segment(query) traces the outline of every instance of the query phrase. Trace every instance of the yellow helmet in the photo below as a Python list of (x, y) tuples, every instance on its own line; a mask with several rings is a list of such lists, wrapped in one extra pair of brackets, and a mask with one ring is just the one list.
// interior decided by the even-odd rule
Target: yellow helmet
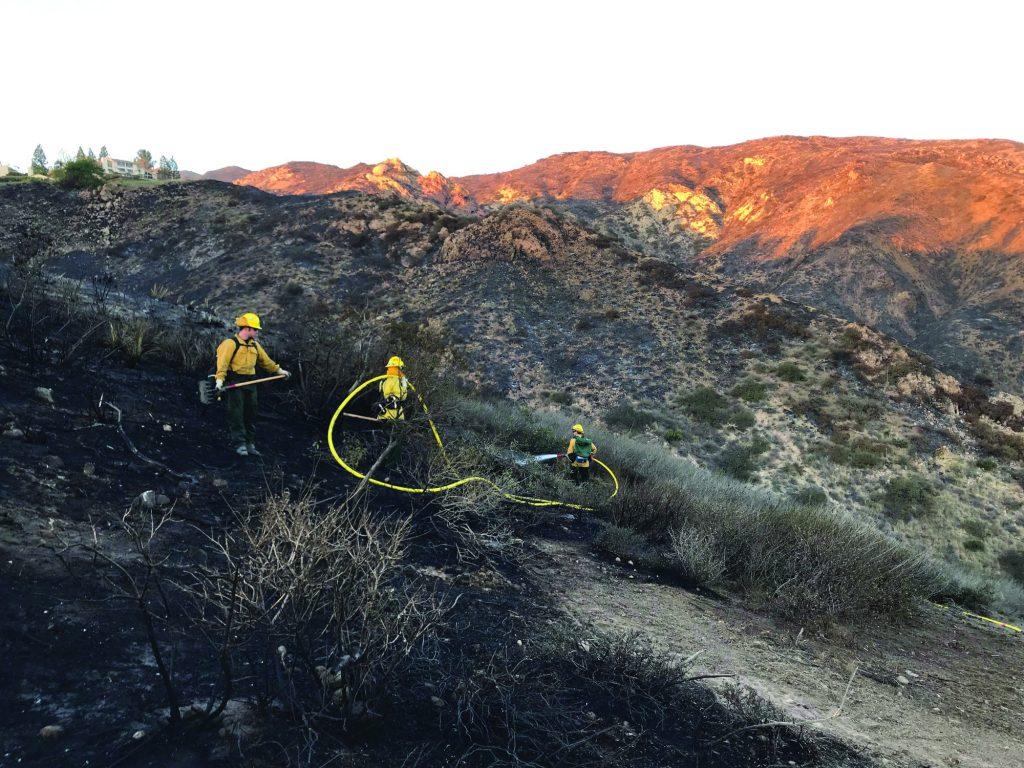
[(261, 331), (261, 325), (259, 316), (252, 312), (247, 312), (236, 318), (235, 323), (239, 328), (250, 327)]
[(393, 356), (388, 360), (387, 365), (389, 367), (395, 367), (404, 368), (404, 363), (400, 357), (396, 356)]
[(584, 433), (584, 429), (582, 425), (580, 424), (576, 424), (572, 426), (572, 431), (575, 432), (582, 434)]

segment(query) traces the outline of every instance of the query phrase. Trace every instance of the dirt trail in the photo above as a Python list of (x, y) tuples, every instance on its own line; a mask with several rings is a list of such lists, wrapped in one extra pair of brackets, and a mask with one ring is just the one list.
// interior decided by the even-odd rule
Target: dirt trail
[(737, 682), (757, 691), (794, 719), (826, 718), (838, 704), (855, 664), (861, 666), (841, 716), (815, 726), (859, 746), (889, 764), (917, 766), (960, 766), (970, 768), (1022, 768), (1024, 761), (1024, 638), (1002, 630), (969, 624), (937, 608), (920, 625), (908, 627), (872, 627), (839, 637), (804, 636), (796, 641), (797, 631), (729, 603), (684, 590), (594, 554), (585, 543), (537, 540), (542, 556), (534, 567), (568, 611), (602, 628), (620, 631), (640, 630), (665, 652), (685, 657), (702, 648), (694, 674), (735, 673)]

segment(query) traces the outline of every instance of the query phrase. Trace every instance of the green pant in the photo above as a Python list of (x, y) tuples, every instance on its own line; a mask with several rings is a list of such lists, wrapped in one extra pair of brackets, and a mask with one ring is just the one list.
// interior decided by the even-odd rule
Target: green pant
[(254, 422), (257, 411), (257, 397), (256, 386), (245, 387), (245, 388), (230, 390), (225, 394), (227, 409), (228, 426), (231, 437), (236, 444), (246, 443), (251, 444), (255, 442), (255, 431)]

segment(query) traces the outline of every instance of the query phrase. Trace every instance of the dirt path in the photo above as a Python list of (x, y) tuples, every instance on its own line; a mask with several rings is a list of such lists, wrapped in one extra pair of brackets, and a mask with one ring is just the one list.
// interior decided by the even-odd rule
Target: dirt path
[(794, 719), (823, 718), (837, 707), (855, 664), (861, 666), (841, 716), (816, 726), (861, 747), (874, 756), (897, 765), (984, 768), (1023, 768), (1024, 756), (1024, 638), (999, 630), (967, 623), (936, 608), (926, 623), (912, 627), (875, 627), (838, 637), (795, 637), (795, 630), (731, 604), (692, 593), (594, 554), (585, 543), (536, 540), (542, 555), (535, 566), (540, 583), (548, 584), (568, 611), (607, 630), (642, 630), (660, 649), (684, 657), (702, 649), (694, 674), (735, 673), (737, 682), (755, 690)]

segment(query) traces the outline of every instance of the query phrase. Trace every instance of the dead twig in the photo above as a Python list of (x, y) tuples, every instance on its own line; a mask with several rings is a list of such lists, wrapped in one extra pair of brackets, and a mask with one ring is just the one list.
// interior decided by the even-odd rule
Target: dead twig
[(858, 663), (854, 668), (847, 683), (844, 693), (838, 705), (832, 713), (824, 717), (793, 720), (779, 720), (745, 726), (731, 731), (706, 745), (709, 747), (718, 744), (740, 733), (760, 729), (782, 727), (797, 727), (827, 722), (838, 718), (842, 713), (854, 680), (860, 668)]
[(114, 426), (133, 455), (145, 463), (155, 467), (177, 479), (192, 482), (196, 482), (195, 476), (177, 472), (164, 464), (141, 453), (128, 436), (122, 425), (122, 413), (121, 409), (101, 395), (99, 403), (100, 412), (105, 406), (115, 413), (117, 420)]

